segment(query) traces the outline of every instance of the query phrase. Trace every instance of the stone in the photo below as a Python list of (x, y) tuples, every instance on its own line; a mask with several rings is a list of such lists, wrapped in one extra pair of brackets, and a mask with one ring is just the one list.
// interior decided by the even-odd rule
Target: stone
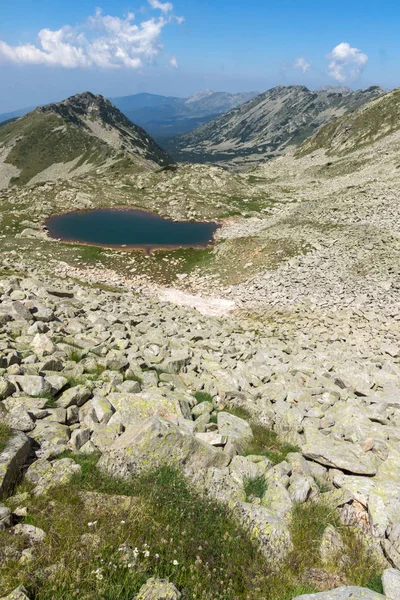
[(175, 585), (166, 580), (155, 578), (151, 578), (141, 587), (138, 594), (134, 600), (180, 600), (181, 595)]
[(92, 394), (90, 388), (83, 385), (77, 385), (65, 391), (61, 396), (56, 402), (57, 407), (63, 408), (67, 408), (74, 405), (81, 406), (90, 398)]
[(116, 412), (112, 418), (112, 422), (119, 421), (123, 426), (133, 425), (138, 421), (154, 415), (170, 420), (175, 421), (179, 418), (183, 418), (184, 415), (182, 411), (181, 404), (177, 398), (175, 393), (159, 388), (152, 388), (143, 392), (135, 394), (114, 393), (108, 394), (107, 399)]
[(320, 547), (320, 552), (321, 560), (323, 565), (328, 566), (332, 563), (338, 559), (339, 555), (342, 560), (345, 547), (343, 541), (339, 533), (335, 527), (328, 525), (325, 529), (321, 540)]
[(40, 357), (50, 356), (56, 352), (57, 348), (56, 346), (48, 335), (44, 334), (37, 333), (34, 337), (32, 341), (32, 347), (36, 354)]
[(46, 381), (44, 377), (36, 375), (17, 375), (13, 377), (13, 378), (24, 393), (29, 396), (33, 397), (37, 397), (45, 395), (50, 394), (52, 389), (50, 383)]
[(312, 594), (307, 594), (293, 598), (293, 600), (388, 600), (386, 597), (369, 589), (357, 587), (341, 587), (334, 590)]
[(400, 523), (397, 523), (392, 529), (389, 534), (387, 539), (382, 540), (382, 545), (385, 555), (391, 564), (398, 569), (400, 569)]
[(122, 434), (102, 456), (98, 464), (99, 468), (115, 476), (126, 477), (167, 464), (177, 467), (182, 467), (185, 473), (195, 478), (203, 470), (213, 466), (222, 467), (228, 465), (229, 459), (221, 450), (203, 442), (188, 433), (184, 433), (174, 424), (158, 417), (152, 417), (145, 420), (139, 421)]
[(0, 499), (11, 489), (19, 477), (22, 466), (25, 464), (31, 450), (31, 441), (24, 433), (18, 432), (11, 437), (5, 448), (0, 454)]
[(68, 484), (74, 476), (81, 473), (81, 467), (73, 460), (69, 458), (64, 458), (51, 461), (44, 459), (40, 459), (33, 463), (28, 469), (25, 474), (25, 480), (35, 485), (33, 493), (37, 496), (48, 492), (53, 487)]
[(208, 414), (212, 412), (214, 408), (211, 402), (205, 401), (194, 406), (191, 411), (192, 414), (195, 419), (204, 414), (204, 413), (208, 413)]
[(27, 411), (20, 406), (13, 409), (6, 414), (4, 419), (7, 425), (12, 429), (25, 432), (31, 432), (35, 427), (35, 423)]
[(293, 549), (293, 546), (289, 529), (282, 519), (278, 517), (265, 507), (242, 502), (234, 508), (235, 514), (239, 520), (248, 530), (250, 535), (268, 561), (271, 569), (279, 569), (279, 565), (283, 562)]
[(14, 589), (11, 593), (4, 597), (0, 599), (1, 600), (30, 600), (27, 594), (27, 590), (22, 586), (17, 587), (19, 588)]
[(390, 600), (396, 600), (400, 599), (400, 570), (395, 569), (391, 568), (384, 571), (382, 575), (382, 582), (384, 593), (388, 598)]
[(41, 529), (32, 525), (26, 524), (18, 524), (12, 528), (12, 532), (16, 535), (21, 535), (26, 536), (31, 544), (41, 543), (46, 537), (46, 533)]
[(71, 437), (69, 441), (70, 446), (76, 451), (79, 451), (82, 446), (90, 440), (90, 429), (86, 428), (85, 429), (76, 429), (72, 431)]
[(289, 494), (293, 502), (298, 503), (303, 503), (307, 500), (311, 493), (313, 484), (313, 479), (299, 473), (293, 473), (290, 479)]
[(232, 508), (234, 506), (239, 502), (244, 502), (246, 499), (246, 494), (242, 484), (237, 482), (231, 475), (228, 468), (217, 468), (213, 467), (208, 470), (203, 484), (202, 481), (202, 489), (205, 489), (209, 495), (219, 502), (226, 504)]
[(0, 378), (0, 401), (4, 401), (7, 397), (11, 396), (16, 390), (15, 386), (10, 381), (3, 379), (5, 378)]
[(6, 529), (10, 527), (12, 523), (12, 515), (11, 510), (7, 507), (1, 504), (0, 505), (0, 530), (2, 530)]
[(234, 442), (242, 449), (252, 440), (253, 434), (250, 426), (248, 422), (227, 412), (219, 412), (217, 419), (219, 433), (224, 436), (231, 439)]
[(302, 455), (325, 466), (332, 467), (352, 473), (362, 475), (375, 475), (377, 471), (377, 467), (372, 455), (363, 451), (361, 447), (351, 443), (343, 441), (339, 442), (325, 436), (315, 431), (308, 429), (306, 433), (306, 443), (301, 447)]
[(219, 447), (223, 447), (226, 444), (227, 440), (225, 437), (220, 434), (216, 432), (210, 432), (212, 431), (209, 432), (195, 433), (195, 437), (213, 446)]

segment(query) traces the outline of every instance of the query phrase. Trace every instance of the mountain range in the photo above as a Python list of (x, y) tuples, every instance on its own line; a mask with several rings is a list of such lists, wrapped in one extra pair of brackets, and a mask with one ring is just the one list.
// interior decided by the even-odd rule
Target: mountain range
[[(253, 92), (233, 94), (206, 90), (188, 98), (184, 98), (144, 93), (120, 97), (110, 98), (111, 102), (133, 122), (141, 126), (155, 138), (162, 138), (172, 136), (189, 131), (207, 122), (256, 96), (258, 92)], [(30, 107), (11, 112), (0, 114), (0, 124), (18, 118), (32, 111), (34, 107)]]
[(252, 165), (280, 154), (289, 146), (299, 144), (312, 135), (324, 124), (362, 106), (385, 92), (382, 88), (374, 86), (364, 90), (353, 91), (347, 88), (335, 88), (327, 87), (312, 91), (303, 86), (294, 85), (276, 87), (235, 108), (193, 131), (176, 137), (166, 142), (165, 147), (176, 160), (191, 162), (213, 162), (234, 165)]

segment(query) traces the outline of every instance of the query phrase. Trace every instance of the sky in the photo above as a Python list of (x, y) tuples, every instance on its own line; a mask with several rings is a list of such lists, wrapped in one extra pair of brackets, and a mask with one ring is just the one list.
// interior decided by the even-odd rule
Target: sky
[(0, 0), (0, 113), (60, 100), (86, 90), (112, 97), (145, 92), (184, 97), (208, 89), (231, 92), (254, 91), (262, 92), (277, 85), (301, 84), (313, 89), (326, 85), (345, 85), (355, 89), (376, 85), (391, 89), (400, 85), (400, 46), (399, 42), (400, 4), (397, 0), (336, 0), (332, 2), (317, 0), (99, 0)]

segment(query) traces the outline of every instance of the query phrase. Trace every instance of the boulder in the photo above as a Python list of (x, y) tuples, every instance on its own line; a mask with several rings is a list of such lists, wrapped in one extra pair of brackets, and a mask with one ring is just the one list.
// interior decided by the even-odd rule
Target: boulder
[(242, 449), (252, 440), (253, 434), (249, 423), (245, 420), (225, 412), (219, 412), (217, 421), (218, 425), (219, 433), (224, 436), (229, 438), (234, 442)]
[(301, 449), (303, 456), (326, 466), (335, 468), (352, 473), (362, 475), (375, 475), (377, 471), (377, 467), (372, 454), (364, 452), (361, 447), (346, 441), (336, 441), (330, 437), (325, 436), (312, 429), (308, 428), (306, 434), (306, 442)]
[(27, 593), (26, 589), (22, 586), (20, 586), (14, 590), (8, 595), (0, 599), (1, 600), (30, 600), (27, 594)]
[(223, 451), (197, 439), (192, 435), (182, 431), (174, 424), (158, 417), (152, 417), (137, 422), (135, 426), (128, 428), (112, 445), (103, 455), (98, 464), (100, 468), (115, 476), (126, 477), (147, 470), (155, 469), (165, 464), (175, 467), (182, 467), (187, 475), (196, 477), (203, 470), (213, 466), (218, 467), (225, 467), (230, 460)]
[(34, 495), (40, 495), (48, 492), (53, 487), (68, 484), (74, 475), (81, 473), (81, 467), (73, 460), (69, 458), (62, 458), (64, 459), (55, 460), (51, 462), (45, 459), (40, 459), (33, 463), (28, 469), (25, 474), (25, 479), (36, 486), (33, 491)]
[(400, 571), (392, 568), (393, 569), (387, 569), (383, 572), (382, 579), (383, 589), (385, 594), (389, 600), (396, 600), (400, 599)]
[(151, 578), (142, 586), (134, 600), (179, 600), (182, 596), (175, 586), (175, 585), (166, 580), (155, 578)]
[(10, 439), (5, 448), (0, 454), (0, 499), (12, 488), (19, 476), (22, 465), (23, 466), (27, 459), (31, 449), (31, 441), (24, 433), (18, 432)]

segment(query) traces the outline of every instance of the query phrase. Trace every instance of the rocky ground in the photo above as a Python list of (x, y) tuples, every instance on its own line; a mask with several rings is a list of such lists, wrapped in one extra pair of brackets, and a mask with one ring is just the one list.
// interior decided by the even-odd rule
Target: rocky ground
[[(95, 597), (86, 590), (100, 585), (101, 563), (86, 576), (75, 574), (81, 588), (48, 589), (46, 576), (69, 564), (66, 550), (57, 545), (64, 534), (53, 514), (64, 514), (62, 495), (73, 489), (85, 523), (97, 523), (95, 511), (90, 512), (79, 494), (104, 493), (98, 482), (109, 476), (138, 480), (150, 469), (154, 473), (164, 465), (184, 470), (199, 506), (204, 495), (216, 506), (224, 506), (246, 536), (237, 547), (251, 543), (271, 574), (280, 568), (280, 581), (256, 574), (260, 585), (249, 585), (246, 594), (225, 580), (213, 594), (203, 581), (196, 590), (178, 567), (190, 552), (184, 544), (180, 559), (169, 554), (160, 569), (147, 562), (134, 563), (142, 579), (131, 580), (130, 596), (101, 591), (101, 597), (146, 598), (251, 598), (255, 600), (399, 598), (400, 540), (400, 275), (398, 133), (393, 134), (373, 145), (345, 156), (329, 157), (320, 150), (299, 158), (292, 152), (245, 175), (232, 175), (214, 167), (192, 166), (133, 177), (125, 173), (2, 191), (2, 260), (0, 310), (1, 425), (0, 434), (1, 538), (0, 595), (24, 585), (12, 598)], [(223, 221), (214, 249), (145, 255), (62, 244), (48, 239), (39, 224), (47, 215), (66, 209), (136, 204), (175, 218), (215, 218)], [(114, 506), (104, 511), (101, 531), (110, 549), (126, 542), (127, 533), (114, 526), (112, 540), (107, 539), (110, 519), (132, 523), (131, 539), (142, 521), (151, 530), (151, 522), (142, 517), (115, 517)], [(86, 549), (90, 526), (73, 521), (77, 534), (69, 553), (90, 564), (95, 553)], [(159, 496), (152, 508), (160, 531), (168, 521)], [(115, 505), (134, 495), (122, 487), (112, 493)], [(179, 533), (184, 541), (188, 522), (202, 522), (195, 507)], [(164, 556), (155, 532), (153, 555)], [(320, 519), (314, 532), (305, 514)], [(169, 522), (179, 521), (180, 510), (168, 514)], [(22, 480), (15, 489), (15, 481), (22, 468)], [(175, 495), (170, 509), (181, 505)], [(229, 544), (222, 533), (217, 544)], [(88, 472), (95, 473), (88, 488)], [(215, 573), (208, 578), (218, 586)]]

